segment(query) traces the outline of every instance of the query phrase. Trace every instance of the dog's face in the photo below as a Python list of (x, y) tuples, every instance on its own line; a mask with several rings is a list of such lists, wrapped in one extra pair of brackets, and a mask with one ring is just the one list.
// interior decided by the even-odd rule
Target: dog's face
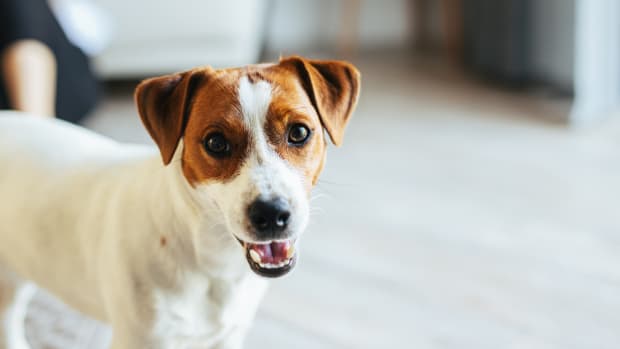
[(274, 277), (285, 274), (292, 269), (296, 262), (295, 242), (308, 224), (310, 191), (316, 183), (325, 161), (326, 144), (325, 131), (337, 146), (341, 143), (345, 127), (355, 107), (359, 91), (359, 73), (351, 64), (337, 61), (313, 61), (293, 56), (276, 64), (220, 70), (201, 68), (178, 74), (147, 80), (139, 85), (136, 92), (136, 99), (143, 123), (159, 147), (164, 162), (167, 166), (171, 161), (179, 141), (183, 140), (181, 159), (182, 172), (200, 200), (219, 209), (227, 228), (242, 245), (250, 267), (260, 275)]

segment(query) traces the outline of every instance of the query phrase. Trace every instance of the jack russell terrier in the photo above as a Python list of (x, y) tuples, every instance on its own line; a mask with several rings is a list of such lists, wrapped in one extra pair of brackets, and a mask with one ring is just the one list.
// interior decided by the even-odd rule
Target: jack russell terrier
[(276, 63), (218, 70), (206, 67), (147, 80), (137, 86), (135, 98), (142, 122), (159, 148), (122, 144), (67, 123), (10, 112), (0, 113), (0, 302), (2, 314), (0, 348), (27, 349), (23, 326), (27, 305), (35, 291), (31, 279), (83, 313), (111, 324), (113, 330), (112, 349), (240, 348), (266, 286), (265, 277), (279, 277), (291, 271), (298, 257), (296, 245), (309, 220), (309, 194), (323, 168), (328, 134), (334, 144), (339, 145), (358, 98), (361, 77), (355, 67), (345, 62), (312, 60), (292, 56)]

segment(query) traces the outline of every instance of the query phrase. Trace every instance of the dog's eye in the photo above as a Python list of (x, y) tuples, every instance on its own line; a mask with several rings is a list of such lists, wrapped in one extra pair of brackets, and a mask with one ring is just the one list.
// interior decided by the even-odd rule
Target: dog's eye
[(288, 135), (288, 142), (293, 145), (297, 145), (297, 146), (305, 144), (309, 137), (311, 133), (308, 127), (302, 124), (294, 124), (290, 129)]
[(207, 152), (212, 156), (220, 158), (229, 155), (231, 148), (230, 143), (226, 139), (222, 133), (214, 133), (207, 136), (204, 141), (204, 146)]

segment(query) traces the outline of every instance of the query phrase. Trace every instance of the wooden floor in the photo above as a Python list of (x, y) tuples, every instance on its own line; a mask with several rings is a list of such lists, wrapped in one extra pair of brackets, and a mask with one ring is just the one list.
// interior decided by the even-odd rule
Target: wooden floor
[[(477, 348), (620, 349), (620, 119), (576, 130), (548, 120), (567, 104), (539, 103), (537, 99), (495, 90), (457, 74), (414, 63), (410, 60), (378, 58), (361, 60), (364, 83), (360, 105), (341, 149), (332, 149), (314, 204), (318, 209), (302, 243), (302, 259), (293, 275), (273, 283), (250, 334), (247, 347), (256, 349)], [(40, 295), (30, 309), (28, 333), (34, 347), (62, 349), (105, 348), (111, 334), (107, 328), (68, 312), (48, 296)], [(121, 140), (148, 141), (133, 110), (129, 93), (107, 100), (87, 125)]]

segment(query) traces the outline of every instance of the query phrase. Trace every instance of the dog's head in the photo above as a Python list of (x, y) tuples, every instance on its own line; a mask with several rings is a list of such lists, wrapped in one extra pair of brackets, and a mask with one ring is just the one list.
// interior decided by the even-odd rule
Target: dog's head
[(273, 277), (285, 274), (294, 266), (296, 259), (295, 242), (307, 225), (309, 217), (309, 197), (324, 164), (326, 148), (326, 132), (336, 146), (342, 142), (345, 127), (355, 107), (359, 91), (360, 79), (359, 72), (350, 64), (344, 62), (309, 60), (298, 57), (291, 57), (274, 64), (219, 70), (204, 67), (177, 74), (150, 79), (141, 83), (136, 90), (136, 100), (142, 121), (159, 148), (164, 164), (169, 165), (178, 145), (183, 140), (181, 159), (182, 173), (199, 198), (205, 203), (218, 208), (227, 228), (242, 245), (251, 268), (260, 275)]

